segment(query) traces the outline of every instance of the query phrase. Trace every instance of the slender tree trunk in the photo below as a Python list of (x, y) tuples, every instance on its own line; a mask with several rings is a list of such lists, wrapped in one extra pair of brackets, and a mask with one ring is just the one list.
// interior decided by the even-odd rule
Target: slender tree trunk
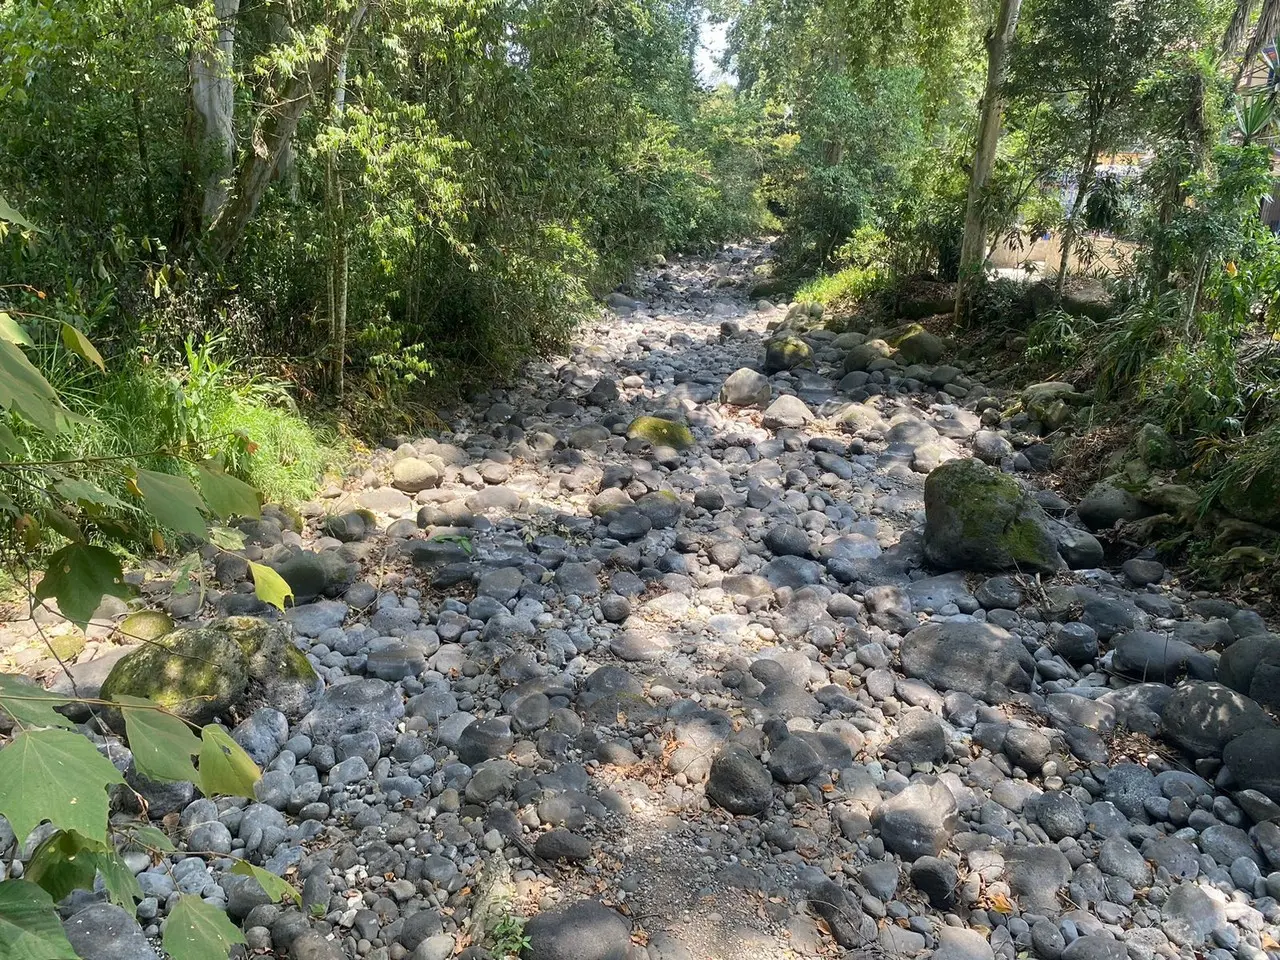
[(1095, 178), (1099, 150), (1096, 137), (1091, 135), (1082, 167), (1077, 180), (1078, 188), (1062, 233), (1059, 269), (1055, 285), (1055, 291), (1058, 297), (1062, 296), (1069, 265), (1070, 252), (1078, 232), (1078, 220), (1087, 193), (1091, 188)]
[[(332, 390), (339, 399), (343, 396), (345, 387), (345, 352), (347, 337), (348, 269), (349, 255), (344, 193), (337, 159), (331, 151), (326, 164), (326, 188), (328, 193), (332, 238), (329, 271), (330, 338), (329, 349), (329, 379)], [(334, 84), (331, 122), (338, 128), (342, 127), (345, 115), (346, 88), (351, 44), (367, 9), (366, 3), (359, 6), (353, 14), (338, 62)]]
[(143, 208), (147, 224), (148, 235), (158, 227), (157, 215), (154, 200), (149, 152), (146, 140), (141, 99), (138, 89), (134, 89), (131, 94), (131, 104), (142, 180), (141, 185)]
[(229, 258), (241, 241), (272, 178), (279, 162), (289, 147), (300, 120), (310, 101), (312, 85), (312, 73), (319, 71), (323, 61), (315, 61), (308, 72), (294, 77), (286, 85), (282, 93), (281, 102), (268, 109), (255, 125), (252, 148), (245, 151), (228, 198), (209, 225), (204, 238), (204, 255), (215, 265), (220, 265)]
[(218, 23), (216, 41), (210, 46), (198, 46), (193, 50), (189, 64), (191, 104), (196, 118), (194, 129), (196, 141), (191, 147), (201, 162), (200, 169), (204, 173), (201, 206), (201, 221), (208, 225), (227, 201), (230, 179), (234, 170), (234, 78), (232, 73), (236, 24), (240, 0), (212, 0)]
[(996, 23), (985, 39), (988, 61), (986, 84), (980, 110), (978, 133), (967, 198), (964, 231), (961, 247), (955, 313), (957, 320), (962, 320), (967, 312), (973, 279), (982, 269), (986, 245), (985, 219), (983, 209), (984, 196), (991, 173), (1000, 136), (1002, 105), (1002, 91), (1006, 73), (1009, 48), (1014, 36), (1022, 0), (1001, 0)]

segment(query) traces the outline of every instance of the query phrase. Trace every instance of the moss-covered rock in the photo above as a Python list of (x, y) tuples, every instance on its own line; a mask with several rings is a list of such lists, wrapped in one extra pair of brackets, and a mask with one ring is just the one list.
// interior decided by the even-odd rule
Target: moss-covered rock
[(803, 365), (811, 365), (813, 361), (813, 350), (803, 339), (790, 335), (773, 338), (766, 344), (765, 363), (765, 373), (770, 374), (793, 369)]
[(925, 554), (933, 564), (948, 569), (1011, 570), (1053, 573), (1066, 568), (1042, 507), (1012, 478), (973, 459), (957, 459), (932, 470), (925, 483)]
[(73, 661), (84, 649), (86, 645), (86, 639), (83, 633), (77, 631), (50, 637), (48, 641), (49, 647), (54, 655), (63, 662)]
[(678, 450), (689, 450), (694, 444), (694, 438), (688, 426), (682, 423), (654, 416), (642, 415), (634, 419), (628, 427), (627, 433), (628, 439), (643, 439), (655, 447), (668, 447)]
[(175, 622), (167, 613), (156, 610), (140, 610), (126, 616), (119, 626), (119, 631), (127, 640), (156, 641), (175, 629)]
[(888, 358), (892, 353), (892, 348), (887, 342), (881, 339), (872, 339), (852, 347), (846, 355), (843, 367), (845, 373), (867, 370), (870, 365), (876, 361)]
[(1072, 419), (1076, 408), (1090, 402), (1091, 396), (1076, 391), (1073, 385), (1059, 381), (1049, 381), (1031, 385), (1024, 389), (1022, 396), (1023, 407), (1027, 414), (1051, 431), (1059, 429)]
[(175, 630), (125, 656), (116, 663), (101, 688), (104, 700), (124, 695), (150, 698), (190, 722), (202, 724), (234, 710), (248, 699), (259, 699), (292, 716), (300, 715), (323, 684), (304, 654), (291, 643), (288, 625), (247, 617), (231, 617), (208, 626)]
[(789, 296), (794, 290), (797, 282), (792, 278), (786, 277), (774, 277), (766, 276), (752, 284), (748, 291), (748, 298), (752, 300), (767, 299), (772, 300), (779, 297)]
[(1174, 440), (1167, 431), (1155, 424), (1147, 423), (1142, 426), (1133, 439), (1131, 447), (1135, 456), (1145, 464), (1154, 467), (1172, 467), (1177, 465), (1180, 459), (1180, 452)]
[(926, 330), (918, 324), (913, 324), (904, 331), (886, 339), (896, 347), (902, 360), (908, 364), (936, 364), (947, 354), (947, 344), (942, 338)]
[(1259, 472), (1248, 483), (1228, 484), (1219, 496), (1223, 508), (1234, 517), (1274, 527), (1280, 527), (1280, 474)]

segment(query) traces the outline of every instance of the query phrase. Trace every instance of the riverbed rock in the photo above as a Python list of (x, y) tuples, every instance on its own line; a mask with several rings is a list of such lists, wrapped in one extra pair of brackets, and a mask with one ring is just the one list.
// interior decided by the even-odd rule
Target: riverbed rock
[(123, 695), (150, 698), (191, 723), (203, 724), (249, 702), (268, 704), (293, 717), (300, 716), (324, 685), (304, 654), (293, 645), (288, 626), (248, 617), (232, 617), (201, 627), (179, 629), (150, 644), (143, 645), (116, 663), (101, 688), (104, 700)]
[(1056, 541), (1047, 528), (1047, 517), (1034, 499), (1012, 478), (974, 460), (958, 458), (931, 471), (925, 483), (925, 552), (930, 562), (946, 569), (1017, 570), (1054, 574), (1067, 566), (1059, 555)]

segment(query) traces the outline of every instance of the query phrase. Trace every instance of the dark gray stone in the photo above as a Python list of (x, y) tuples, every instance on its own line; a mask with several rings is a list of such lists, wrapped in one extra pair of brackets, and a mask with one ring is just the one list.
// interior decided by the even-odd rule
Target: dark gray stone
[(902, 669), (908, 676), (924, 680), (940, 692), (959, 691), (988, 702), (1002, 702), (1008, 699), (1009, 691), (1029, 691), (1035, 669), (1034, 661), (1020, 640), (1004, 630), (987, 623), (927, 623), (912, 631), (903, 639), (900, 650)]
[(705, 793), (713, 802), (732, 813), (742, 815), (753, 815), (763, 813), (773, 801), (773, 779), (769, 772), (759, 760), (741, 746), (732, 745), (722, 749), (713, 760)]
[(1244, 733), (1261, 728), (1275, 727), (1275, 723), (1267, 713), (1252, 700), (1222, 684), (1197, 682), (1180, 685), (1165, 705), (1162, 715), (1165, 736), (1192, 756), (1198, 758), (1219, 756), (1227, 744)]
[(122, 908), (110, 903), (95, 903), (77, 912), (62, 925), (67, 937), (81, 960), (157, 960), (157, 955), (132, 916)]
[(526, 924), (523, 932), (529, 939), (528, 956), (537, 960), (626, 960), (630, 946), (631, 923), (614, 911), (594, 900), (582, 900), (563, 908), (539, 913)]

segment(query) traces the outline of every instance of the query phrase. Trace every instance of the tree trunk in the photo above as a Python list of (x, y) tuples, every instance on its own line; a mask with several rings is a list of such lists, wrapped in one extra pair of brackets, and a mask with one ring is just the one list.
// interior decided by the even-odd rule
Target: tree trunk
[(147, 226), (146, 229), (148, 237), (159, 228), (152, 185), (152, 174), (145, 132), (141, 99), (139, 92), (136, 88), (131, 93), (131, 102), (140, 168), (142, 177), (141, 184), (143, 208)]
[[(348, 270), (349, 253), (344, 194), (340, 168), (331, 152), (326, 162), (326, 183), (332, 238), (329, 268), (330, 341), (329, 348), (329, 377), (331, 389), (339, 399), (343, 396), (345, 385), (345, 350), (347, 334)], [(335, 76), (331, 123), (341, 129), (345, 114), (346, 87), (351, 43), (367, 9), (367, 3), (356, 8), (345, 37)]]
[(985, 39), (988, 61), (986, 84), (980, 110), (978, 133), (967, 198), (964, 231), (961, 248), (955, 312), (956, 320), (962, 320), (968, 310), (973, 278), (982, 270), (986, 245), (986, 236), (983, 200), (993, 166), (1000, 135), (1002, 107), (1002, 92), (1007, 66), (1009, 48), (1014, 36), (1022, 0), (1001, 0), (996, 23)]
[(209, 224), (227, 201), (230, 178), (234, 169), (234, 78), (232, 73), (236, 23), (240, 0), (214, 0), (214, 13), (218, 20), (217, 39), (209, 46), (198, 45), (192, 52), (189, 64), (191, 103), (195, 117), (193, 150), (200, 161), (198, 169), (203, 172), (203, 193), (201, 201), (201, 221)]
[(1091, 135), (1083, 164), (1077, 181), (1078, 189), (1062, 233), (1060, 263), (1055, 285), (1056, 295), (1060, 298), (1063, 292), (1069, 264), (1070, 251), (1074, 243), (1077, 232), (1078, 219), (1087, 193), (1095, 179), (1099, 150), (1096, 137)]
[(228, 259), (240, 243), (281, 158), (288, 149), (299, 122), (310, 101), (313, 74), (322, 66), (322, 61), (315, 61), (308, 72), (292, 78), (285, 86), (280, 103), (268, 109), (255, 125), (251, 149), (246, 150), (227, 199), (210, 224), (204, 238), (204, 254), (213, 265), (220, 265)]

